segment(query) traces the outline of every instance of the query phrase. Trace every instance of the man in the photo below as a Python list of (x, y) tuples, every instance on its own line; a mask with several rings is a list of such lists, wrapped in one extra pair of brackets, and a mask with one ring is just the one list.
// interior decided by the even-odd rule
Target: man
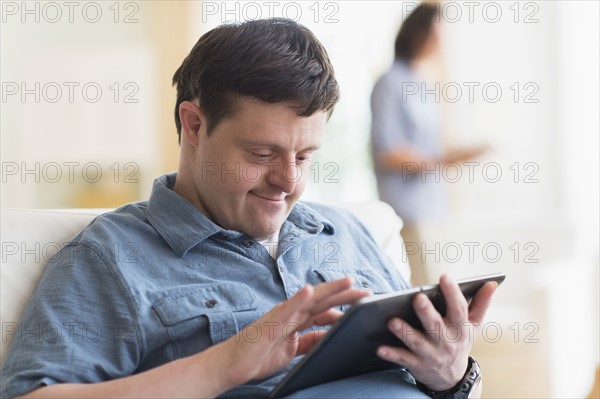
[[(54, 341), (15, 338), (3, 368), (3, 396), (56, 397), (265, 397), (290, 367), (325, 332), (317, 327), (331, 324), (342, 314), (336, 307), (345, 306), (372, 292), (388, 292), (408, 287), (362, 225), (348, 213), (325, 206), (297, 203), (306, 183), (311, 157), (321, 144), (327, 120), (338, 97), (338, 89), (326, 51), (309, 30), (289, 20), (273, 19), (219, 27), (203, 35), (175, 74), (177, 101), (175, 116), (181, 147), (179, 172), (156, 179), (149, 201), (131, 204), (97, 218), (50, 262), (21, 322), (24, 327), (33, 323), (73, 326), (80, 322), (95, 325), (101, 333), (91, 338), (82, 334)], [(465, 375), (470, 347), (468, 339), (452, 343), (434, 339), (411, 330), (399, 320), (391, 320), (390, 327), (411, 349), (380, 347), (379, 356), (409, 368), (410, 373), (403, 368), (309, 388), (291, 397), (325, 397), (333, 393), (346, 397), (398, 397), (422, 395), (414, 384), (413, 376), (424, 390), (444, 391), (453, 388)], [(491, 284), (480, 291), (470, 312), (456, 284), (446, 278), (440, 281), (448, 302), (448, 316), (444, 321), (428, 301), (419, 296), (415, 305), (424, 324), (431, 328), (449, 322), (461, 327), (482, 320), (494, 289)], [(133, 258), (115, 249), (126, 242), (136, 244)]]

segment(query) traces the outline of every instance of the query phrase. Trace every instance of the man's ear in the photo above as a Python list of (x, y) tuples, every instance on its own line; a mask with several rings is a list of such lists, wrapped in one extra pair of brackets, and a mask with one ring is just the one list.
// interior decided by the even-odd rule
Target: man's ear
[(181, 123), (181, 131), (183, 138), (195, 148), (197, 148), (199, 141), (199, 137), (201, 129), (205, 124), (205, 117), (200, 107), (189, 101), (183, 101), (179, 107), (179, 116)]

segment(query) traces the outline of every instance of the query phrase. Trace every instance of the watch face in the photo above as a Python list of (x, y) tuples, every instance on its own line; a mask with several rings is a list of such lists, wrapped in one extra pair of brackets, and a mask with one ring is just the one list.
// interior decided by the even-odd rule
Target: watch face
[(449, 399), (464, 399), (472, 397), (478, 386), (481, 380), (480, 369), (478, 363), (471, 357), (469, 357), (469, 368), (457, 389), (453, 392), (444, 393), (438, 397), (440, 398)]
[(478, 387), (481, 381), (481, 376), (479, 364), (471, 357), (469, 359), (471, 366), (468, 372), (465, 376), (464, 380), (470, 385), (467, 392), (467, 398), (471, 398)]
[(477, 375), (477, 376), (469, 392), (467, 398), (471, 398), (474, 397), (474, 393), (475, 393), (481, 381), (481, 375)]

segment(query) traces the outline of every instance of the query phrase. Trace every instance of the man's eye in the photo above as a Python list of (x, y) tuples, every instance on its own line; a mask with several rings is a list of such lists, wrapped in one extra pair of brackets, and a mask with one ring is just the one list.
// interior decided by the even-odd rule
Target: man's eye
[(265, 159), (269, 158), (272, 154), (268, 153), (254, 153), (255, 156), (261, 159)]
[(311, 158), (311, 154), (299, 154), (296, 156), (297, 162), (301, 163), (307, 161), (309, 161)]

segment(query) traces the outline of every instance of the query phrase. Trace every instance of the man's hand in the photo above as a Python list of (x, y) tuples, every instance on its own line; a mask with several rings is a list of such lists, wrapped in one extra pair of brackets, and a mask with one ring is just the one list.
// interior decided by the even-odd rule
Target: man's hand
[(250, 336), (255, 336), (257, 326), (259, 332), (256, 340), (248, 341), (243, 331), (219, 345), (225, 359), (224, 371), (227, 371), (227, 379), (233, 386), (242, 384), (248, 381), (269, 376), (288, 364), (294, 357), (308, 351), (326, 331), (322, 330), (312, 331), (303, 335), (299, 335), (302, 331), (312, 326), (323, 326), (333, 324), (343, 313), (331, 308), (335, 306), (352, 303), (363, 297), (368, 296), (371, 292), (352, 288), (352, 281), (349, 277), (334, 282), (321, 284), (315, 287), (305, 286), (287, 301), (277, 305), (252, 325), (253, 330)]
[(176, 360), (138, 374), (95, 384), (72, 384), (64, 383), (41, 387), (29, 393), (26, 398), (91, 398), (108, 397), (131, 398), (150, 397), (154, 398), (193, 397), (216, 397), (228, 390), (247, 381), (264, 377), (274, 373), (286, 365), (297, 355), (309, 350), (312, 346), (325, 331), (316, 331), (299, 337), (299, 332), (313, 325), (327, 325), (333, 323), (342, 315), (331, 307), (351, 303), (370, 294), (370, 292), (351, 288), (353, 283), (349, 277), (329, 283), (304, 287), (293, 297), (287, 301), (277, 305), (255, 323), (251, 328), (260, 327), (260, 338), (251, 341), (245, 340), (245, 336), (255, 336), (256, 330), (245, 334), (241, 332), (222, 343), (213, 346), (197, 354)]
[(416, 330), (403, 320), (396, 318), (389, 321), (389, 329), (405, 343), (408, 349), (385, 346), (379, 347), (377, 353), (381, 358), (408, 368), (411, 373), (419, 382), (436, 391), (442, 391), (452, 388), (461, 380), (467, 369), (469, 355), (474, 338), (482, 327), (481, 323), (490, 304), (492, 296), (497, 286), (496, 282), (487, 282), (477, 293), (469, 307), (456, 282), (450, 279), (446, 274), (440, 278), (440, 286), (447, 305), (446, 317), (442, 317), (434, 307), (428, 297), (423, 294), (418, 294), (413, 303), (414, 309), (424, 328), (423, 332)]

